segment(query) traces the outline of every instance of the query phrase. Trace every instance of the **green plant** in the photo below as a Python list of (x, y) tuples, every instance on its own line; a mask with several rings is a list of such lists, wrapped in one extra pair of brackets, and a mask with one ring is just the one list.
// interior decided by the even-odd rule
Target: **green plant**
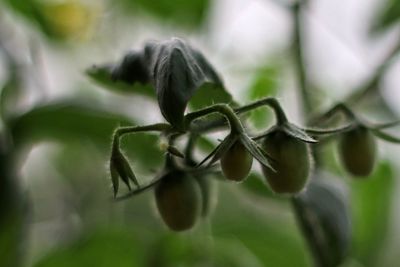
[[(6, 0), (0, 3), (0, 78), (6, 77), (0, 84), (0, 246), (0, 266), (22, 266), (24, 244), (31, 243), (29, 253), (41, 255), (39, 261), (33, 255), (34, 266), (84, 266), (93, 261), (99, 266), (270, 266), (308, 266), (313, 259), (315, 266), (392, 266), (379, 260), (392, 254), (382, 250), (395, 245), (383, 243), (390, 232), (391, 204), (395, 183), (394, 158), (384, 160), (378, 153), (378, 139), (392, 143), (400, 143), (392, 128), (399, 124), (394, 112), (385, 114), (390, 107), (381, 90), (383, 79), (400, 50), (400, 42), (396, 43), (367, 80), (339, 102), (320, 96), (334, 88), (324, 88), (314, 80), (317, 72), (309, 68), (304, 41), (308, 34), (304, 18), (310, 14), (309, 5), (312, 1), (277, 1), (292, 21), (292, 38), (281, 59), (276, 55), (265, 64), (261, 59), (255, 69), (239, 69), (254, 80), (246, 88), (244, 100), (234, 99), (225, 85), (221, 76), (201, 52), (180, 38), (147, 42), (142, 48), (128, 52), (119, 62), (95, 66), (86, 72), (92, 79), (113, 91), (148, 98), (166, 121), (141, 126), (146, 109), (121, 117), (120, 111), (140, 102), (133, 98), (123, 104), (122, 98), (104, 97), (93, 84), (67, 78), (65, 83), (53, 85), (77, 90), (75, 99), (48, 99), (45, 74), (53, 75), (53, 70), (45, 67), (48, 46), (72, 61), (70, 42), (90, 34), (97, 11), (75, 0), (52, 3), (43, 0)], [(207, 40), (208, 24), (203, 24), (210, 1), (122, 1), (111, 1), (110, 16), (121, 6), (124, 14), (133, 15), (132, 26), (156, 18), (158, 24), (188, 29)], [(297, 81), (300, 124), (289, 122), (289, 112), (281, 103), (287, 103), (278, 80), (291, 71)], [(397, 25), (399, 12), (397, 0), (389, 0), (371, 29), (376, 33)], [(14, 17), (17, 13), (24, 19), (22, 34), (41, 31), (22, 49), (14, 31)], [(64, 237), (40, 240), (44, 223), (60, 227)], [(36, 178), (28, 164), (44, 144), (49, 151), (33, 159), (39, 161)], [(43, 190), (31, 198), (18, 183), (19, 175), (35, 193), (37, 183)], [(364, 119), (366, 113), (379, 115), (380, 120), (395, 120), (388, 123), (373, 123)], [(109, 200), (106, 178), (110, 175), (115, 202)], [(154, 216), (146, 204), (154, 199), (159, 216)], [(28, 226), (32, 228), (34, 242), (26, 242)], [(47, 243), (62, 245), (47, 253)], [(108, 160), (109, 174), (101, 167)], [(264, 105), (272, 109), (274, 115), (263, 109)], [(347, 175), (367, 179), (346, 179)], [(31, 225), (28, 209), (34, 213)], [(91, 43), (90, 50), (101, 47)], [(27, 104), (31, 98), (39, 101)], [(191, 230), (189, 234), (176, 233)]]
[[(147, 43), (143, 50), (129, 53), (119, 63), (96, 66), (88, 71), (89, 75), (99, 82), (109, 86), (113, 84), (150, 85), (154, 88), (155, 94), (150, 96), (157, 99), (160, 110), (167, 122), (144, 126), (123, 127), (116, 130), (113, 136), (112, 153), (110, 164), (115, 196), (119, 199), (124, 199), (142, 192), (154, 186), (167, 185), (168, 181), (164, 176), (160, 176), (150, 183), (145, 185), (139, 184), (135, 175), (120, 149), (119, 139), (126, 134), (153, 131), (160, 132), (160, 136), (167, 139), (166, 149), (168, 160), (179, 173), (185, 168), (191, 172), (200, 170), (206, 174), (215, 172), (216, 163), (220, 160), (222, 173), (228, 180), (243, 181), (251, 170), (253, 156), (260, 163), (265, 177), (273, 193), (290, 195), (306, 236), (315, 254), (316, 263), (320, 266), (335, 266), (346, 258), (350, 232), (348, 224), (344, 224), (342, 231), (335, 234), (343, 235), (341, 243), (321, 245), (311, 227), (314, 222), (308, 220), (304, 213), (312, 209), (317, 219), (320, 215), (323, 224), (326, 219), (324, 207), (306, 206), (316, 200), (303, 200), (312, 192), (302, 191), (309, 183), (312, 188), (313, 181), (309, 182), (312, 172), (312, 155), (317, 156), (315, 144), (323, 144), (332, 139), (341, 138), (339, 149), (344, 166), (353, 175), (368, 176), (372, 171), (375, 159), (375, 146), (373, 134), (389, 142), (398, 143), (398, 138), (384, 133), (382, 129), (394, 126), (398, 121), (374, 125), (360, 120), (347, 105), (340, 103), (321, 113), (308, 124), (312, 127), (299, 127), (289, 122), (281, 106), (275, 98), (267, 97), (242, 106), (233, 100), (223, 84), (218, 74), (202, 54), (180, 39), (173, 39), (168, 41)], [(295, 23), (295, 54), (305, 110), (312, 111), (313, 105), (307, 87), (307, 79), (302, 57), (299, 17), (301, 4), (295, 4), (293, 8)], [(246, 123), (246, 113), (265, 105), (273, 109), (276, 119), (275, 125), (269, 127), (262, 134), (254, 135), (249, 132)], [(197, 138), (203, 137), (207, 132), (229, 128), (229, 134), (202, 160), (197, 165), (193, 155)], [(198, 211), (194, 206), (191, 212), (186, 211), (190, 222), (183, 227), (175, 227), (160, 210), (167, 225), (174, 230), (185, 230), (194, 225), (194, 213)], [(329, 119), (339, 113), (344, 113), (347, 119), (347, 123), (337, 128), (329, 124)], [(119, 178), (126, 184), (131, 192), (121, 197), (117, 196)], [(186, 136), (189, 140), (183, 154), (175, 145), (176, 140)], [(332, 227), (321, 228), (327, 239), (332, 238)], [(333, 257), (327, 250), (339, 249), (340, 253)], [(322, 167), (319, 156), (315, 159), (318, 170)], [(134, 182), (136, 188), (131, 190), (130, 181)], [(343, 210), (343, 216), (347, 218), (347, 211)], [(335, 195), (332, 202), (339, 201)], [(187, 108), (193, 111), (186, 112)]]

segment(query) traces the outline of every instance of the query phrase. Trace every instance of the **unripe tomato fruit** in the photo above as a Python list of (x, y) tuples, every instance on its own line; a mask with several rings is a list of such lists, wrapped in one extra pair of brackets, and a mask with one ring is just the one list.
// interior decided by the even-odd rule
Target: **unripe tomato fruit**
[(198, 219), (201, 212), (202, 206), (201, 190), (198, 183), (192, 176), (188, 175), (181, 171), (173, 171), (165, 175), (160, 182), (156, 185), (155, 192), (156, 203), (159, 212), (166, 225), (173, 231), (183, 231), (192, 228)]
[(309, 148), (307, 144), (293, 137), (292, 137), (281, 131), (272, 132), (264, 138), (262, 146), (272, 159), (271, 164), (275, 171), (263, 166), (262, 170), (265, 177), (272, 190), (276, 193), (285, 194), (294, 194), (299, 192), (306, 186), (310, 172), (311, 166)]
[(346, 170), (351, 174), (355, 176), (361, 177), (365, 177), (370, 175), (374, 169), (376, 158), (376, 143), (374, 137), (368, 129), (362, 126), (360, 126), (352, 130), (343, 134), (340, 140), (339, 145), (339, 155), (342, 162)]
[(252, 166), (253, 158), (251, 154), (247, 150), (243, 144), (239, 141), (236, 141), (221, 158), (220, 160), (222, 171), (225, 177), (229, 180), (235, 181), (239, 182), (244, 180), (248, 175), (250, 171)]

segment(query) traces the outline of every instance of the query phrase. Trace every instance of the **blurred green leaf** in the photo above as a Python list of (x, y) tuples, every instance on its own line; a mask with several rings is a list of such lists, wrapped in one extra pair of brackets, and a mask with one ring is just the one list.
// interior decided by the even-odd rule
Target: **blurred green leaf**
[(192, 1), (178, 0), (173, 1), (167, 0), (159, 0), (155, 1), (141, 0), (121, 0), (126, 6), (131, 7), (132, 11), (136, 12), (136, 14), (140, 14), (140, 12), (146, 12), (161, 20), (164, 23), (172, 23), (179, 26), (193, 27), (200, 26), (206, 17), (211, 0), (190, 0)]
[(233, 103), (234, 105), (232, 97), (230, 93), (229, 93), (223, 88), (211, 83), (205, 83), (198, 89), (189, 101), (189, 105), (193, 111), (218, 103)]
[(307, 189), (298, 195), (293, 201), (294, 206), (300, 225), (312, 251), (315, 259), (316, 266), (335, 267), (341, 264), (347, 256), (350, 244), (351, 230), (350, 217), (348, 205), (345, 197), (333, 183), (334, 179), (323, 180), (323, 174), (317, 173), (312, 181), (308, 184)]
[(353, 217), (353, 228), (354, 234), (352, 255), (366, 266), (380, 266), (377, 260), (377, 256), (382, 249), (382, 245), (386, 237), (390, 220), (391, 200), (394, 187), (394, 172), (389, 162), (382, 162), (377, 168), (372, 176), (366, 179), (352, 181), (351, 186), (352, 197), (351, 202)]
[(142, 247), (138, 245), (135, 237), (131, 231), (120, 229), (106, 229), (102, 230), (98, 230), (90, 233), (84, 233), (78, 240), (63, 248), (59, 248), (51, 252), (38, 261), (33, 267), (85, 267), (89, 266), (104, 267), (116, 266), (121, 267), (128, 267), (143, 266), (143, 260), (142, 253), (144, 252)]
[[(119, 63), (115, 64), (106, 64), (99, 67), (93, 67), (87, 71), (88, 75), (102, 84), (117, 91), (126, 91), (135, 92), (133, 88), (120, 85), (123, 83), (134, 85), (141, 84), (151, 84), (155, 92), (161, 112), (167, 121), (176, 127), (182, 127), (183, 119), (186, 108), (189, 103), (195, 110), (218, 102), (231, 103), (232, 97), (225, 89), (222, 81), (212, 66), (201, 53), (184, 41), (178, 38), (172, 38), (172, 39), (160, 42), (151, 41), (146, 43), (144, 47), (141, 51), (134, 51), (127, 53)], [(145, 88), (138, 87), (137, 92), (148, 95), (156, 96)]]
[(372, 30), (375, 31), (381, 31), (387, 28), (395, 23), (397, 23), (400, 18), (400, 1), (398, 0), (386, 0), (386, 2), (382, 7), (378, 14), (377, 18), (375, 20), (373, 25), (372, 26)]
[(117, 126), (121, 125), (132, 124), (132, 121), (120, 115), (113, 114), (104, 108), (98, 107), (97, 103), (87, 102), (79, 100), (53, 102), (36, 107), (13, 120), (10, 126), (15, 144), (18, 147), (41, 141), (50, 140), (58, 141), (75, 139), (82, 142), (87, 141), (95, 142), (100, 148), (107, 149), (111, 142), (111, 135)]
[[(156, 95), (155, 91), (149, 84), (145, 84), (139, 83), (129, 84), (123, 81), (118, 79), (118, 77), (113, 78), (112, 75), (113, 70), (115, 67), (110, 64), (108, 65), (94, 66), (88, 69), (86, 73), (90, 78), (100, 85), (104, 87), (109, 90), (124, 93), (135, 93), (144, 95), (154, 99), (156, 99)], [(132, 71), (131, 76), (134, 75), (135, 70), (129, 69)]]
[[(256, 72), (252, 82), (247, 92), (247, 98), (251, 101), (257, 100), (264, 97), (276, 95), (278, 87), (279, 87), (278, 78), (280, 71), (278, 66), (269, 65), (260, 69)], [(260, 108), (262, 109), (257, 109), (251, 112), (250, 119), (256, 128), (260, 129), (266, 126), (271, 117), (271, 113), (264, 108)]]
[[(133, 121), (103, 108), (97, 104), (82, 101), (66, 101), (51, 103), (37, 107), (15, 119), (11, 125), (12, 133), (16, 146), (19, 147), (43, 141), (59, 141), (64, 142), (73, 140), (79, 141), (81, 145), (81, 149), (85, 149), (88, 144), (93, 143), (100, 149), (107, 152), (110, 148), (112, 134), (118, 126), (129, 125), (134, 125)], [(124, 138), (121, 146), (131, 160), (138, 164), (133, 166), (135, 166), (147, 169), (159, 167), (164, 158), (158, 146), (158, 139), (157, 135), (151, 134), (134, 134)]]

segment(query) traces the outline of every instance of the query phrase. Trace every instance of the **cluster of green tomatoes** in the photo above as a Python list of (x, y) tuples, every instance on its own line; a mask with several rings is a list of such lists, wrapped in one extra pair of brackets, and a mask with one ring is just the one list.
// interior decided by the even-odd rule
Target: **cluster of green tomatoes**
[(230, 122), (231, 132), (204, 160), (196, 164), (190, 155), (184, 155), (174, 146), (167, 146), (167, 164), (162, 174), (152, 183), (146, 187), (137, 189), (134, 193), (153, 187), (156, 202), (159, 213), (165, 224), (173, 231), (184, 231), (192, 228), (201, 217), (206, 217), (213, 209), (215, 198), (211, 182), (216, 170), (220, 172), (227, 181), (238, 182), (244, 181), (250, 174), (256, 153), (251, 148), (255, 148), (264, 155), (268, 162), (260, 161), (265, 182), (274, 193), (291, 197), (306, 189), (312, 170), (312, 151), (314, 145), (319, 145), (316, 136), (321, 140), (334, 136), (338, 139), (338, 155), (345, 170), (353, 177), (368, 177), (373, 171), (376, 162), (377, 152), (375, 136), (388, 140), (382, 129), (395, 125), (397, 122), (378, 125), (370, 125), (363, 123), (347, 108), (343, 105), (335, 106), (333, 110), (343, 111), (350, 116), (349, 123), (341, 127), (328, 129), (314, 128), (301, 128), (289, 122), (275, 98), (265, 98), (254, 103), (262, 102), (273, 107), (277, 116), (277, 123), (262, 134), (249, 138), (253, 147), (243, 144), (249, 141), (241, 130), (240, 124), (238, 129), (234, 122)]
[[(158, 210), (164, 222), (171, 230), (180, 231), (192, 228), (201, 216), (206, 216), (211, 212), (214, 201), (210, 179), (220, 170), (227, 181), (242, 182), (248, 177), (255, 159), (261, 164), (263, 176), (270, 189), (277, 194), (288, 196), (294, 196), (306, 188), (312, 171), (312, 154), (323, 141), (335, 137), (339, 138), (338, 153), (344, 168), (354, 177), (367, 177), (373, 171), (376, 159), (376, 137), (395, 143), (400, 143), (399, 139), (384, 132), (383, 129), (395, 126), (397, 122), (375, 125), (362, 121), (345, 104), (338, 104), (310, 123), (315, 128), (304, 128), (289, 122), (280, 104), (275, 98), (267, 97), (246, 105), (240, 106), (232, 100), (231, 96), (224, 88), (221, 80), (211, 65), (202, 54), (180, 39), (175, 38), (162, 42), (148, 42), (143, 50), (130, 52), (118, 65), (98, 68), (91, 75), (97, 79), (114, 86), (121, 82), (131, 85), (137, 83), (151, 85), (155, 91), (142, 91), (158, 100), (159, 109), (167, 122), (143, 126), (121, 127), (116, 130), (113, 136), (110, 170), (115, 197), (117, 196), (120, 180), (126, 184), (130, 191), (127, 195), (118, 198), (123, 199), (153, 188)], [(139, 184), (137, 179), (120, 147), (120, 139), (123, 135), (149, 131), (158, 132), (166, 141), (166, 165), (156, 179), (144, 186)], [(266, 105), (274, 111), (276, 123), (265, 131), (258, 135), (250, 134), (243, 123), (247, 112)], [(192, 157), (197, 138), (208, 132), (217, 131), (222, 128), (230, 130), (229, 134), (217, 145), (213, 151), (200, 162)], [(346, 125), (335, 128), (321, 128), (321, 124), (340, 111), (346, 116)], [(202, 99), (208, 101), (206, 105), (194, 108), (193, 112), (186, 113), (187, 106), (198, 92), (205, 92)], [(187, 135), (188, 141), (183, 154), (175, 145), (175, 140)], [(214, 104), (213, 93), (222, 103)], [(215, 88), (204, 88), (204, 84), (213, 84)], [(134, 183), (136, 187), (133, 191), (130, 182)]]

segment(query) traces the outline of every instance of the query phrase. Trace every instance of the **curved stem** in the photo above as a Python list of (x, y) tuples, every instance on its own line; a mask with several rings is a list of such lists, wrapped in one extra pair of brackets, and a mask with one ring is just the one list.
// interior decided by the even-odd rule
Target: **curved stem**
[(317, 125), (325, 120), (327, 120), (339, 112), (343, 112), (343, 113), (350, 121), (354, 121), (357, 120), (356, 116), (345, 104), (341, 103), (338, 103), (332, 107), (321, 115), (317, 117), (310, 120), (309, 124), (312, 125)]
[(120, 127), (116, 129), (113, 135), (112, 149), (119, 149), (119, 144), (120, 138), (124, 136), (123, 135), (141, 132), (156, 131), (163, 132), (161, 131), (166, 131), (172, 129), (171, 125), (166, 123), (159, 123), (150, 125), (142, 126), (136, 126)]
[(284, 111), (279, 102), (276, 98), (268, 97), (256, 101), (247, 105), (235, 109), (236, 114), (239, 114), (247, 112), (262, 106), (268, 106), (274, 110), (278, 125), (281, 125), (287, 122), (288, 122), (288, 120), (284, 112)]
[(233, 109), (226, 104), (218, 104), (193, 112), (189, 113), (185, 116), (184, 121), (185, 129), (189, 129), (190, 124), (195, 120), (201, 117), (208, 115), (212, 113), (219, 113), (225, 116), (229, 123), (231, 128), (231, 131), (235, 131), (238, 133), (243, 133), (244, 131), (243, 125), (238, 117), (235, 113)]

